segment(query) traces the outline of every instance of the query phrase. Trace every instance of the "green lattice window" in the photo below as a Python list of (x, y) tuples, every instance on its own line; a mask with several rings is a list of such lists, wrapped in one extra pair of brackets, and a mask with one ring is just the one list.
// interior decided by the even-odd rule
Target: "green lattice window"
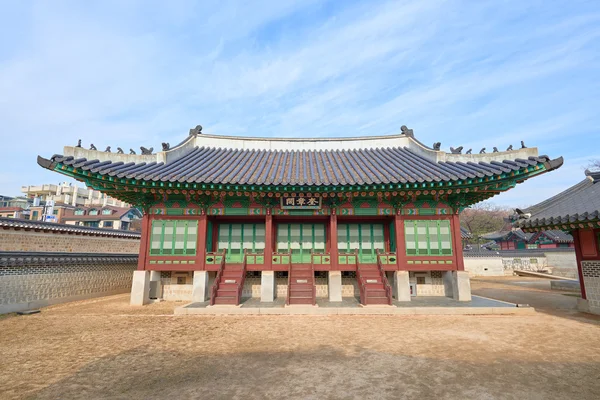
[(226, 260), (230, 262), (242, 262), (243, 257), (243, 253), (245, 249), (254, 253), (260, 253), (264, 251), (265, 245), (265, 224), (235, 224), (219, 224), (217, 246), (217, 251), (221, 252), (226, 249)]
[(450, 222), (449, 220), (408, 220), (404, 222), (405, 230), (406, 254), (414, 256), (425, 256), (429, 255), (436, 256), (443, 256), (452, 255), (452, 244)]
[(282, 252), (290, 252), (292, 255), (292, 263), (311, 263), (311, 253), (323, 253), (325, 250), (325, 226), (322, 224), (302, 224), (294, 223), (292, 224), (278, 224), (277, 229), (277, 251)]
[(197, 221), (189, 220), (154, 220), (152, 223), (150, 255), (177, 255), (181, 256), (192, 255), (196, 255), (198, 227)]
[(360, 263), (373, 263), (377, 261), (377, 250), (385, 251), (384, 232), (383, 224), (339, 224), (337, 233), (338, 249), (340, 254), (358, 251)]

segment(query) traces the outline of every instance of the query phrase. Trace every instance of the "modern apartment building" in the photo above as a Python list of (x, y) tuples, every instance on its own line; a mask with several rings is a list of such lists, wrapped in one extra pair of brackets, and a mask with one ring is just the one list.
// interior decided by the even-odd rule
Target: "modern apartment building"
[(81, 206), (87, 207), (92, 206), (130, 207), (128, 203), (122, 201), (111, 197), (101, 192), (71, 183), (64, 182), (60, 184), (47, 184), (27, 186), (22, 186), (21, 191), (28, 198), (39, 198), (41, 202), (54, 201), (54, 205), (62, 204), (76, 207)]

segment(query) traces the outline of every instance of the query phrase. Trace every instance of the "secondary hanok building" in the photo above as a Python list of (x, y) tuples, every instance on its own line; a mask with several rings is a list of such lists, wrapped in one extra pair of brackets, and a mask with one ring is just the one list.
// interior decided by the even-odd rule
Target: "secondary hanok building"
[(569, 231), (573, 237), (581, 291), (581, 299), (578, 299), (578, 309), (600, 315), (600, 172), (586, 171), (586, 177), (582, 181), (566, 190), (538, 204), (523, 210), (517, 210), (515, 225), (526, 231), (532, 232), (554, 230)]
[(560, 230), (552, 230), (533, 232), (525, 232), (519, 228), (516, 229), (499, 231), (480, 236), (484, 239), (493, 241), (499, 246), (501, 250), (540, 249), (561, 248), (573, 248), (574, 244), (573, 237), (569, 234)]
[(139, 207), (144, 211), (138, 271), (134, 275), (131, 304), (145, 304), (152, 297), (171, 297), (175, 284), (186, 285), (186, 290), (177, 291), (183, 300), (216, 304), (239, 304), (242, 297), (257, 297), (267, 303), (283, 297), (287, 304), (315, 304), (316, 297), (328, 297), (330, 301), (341, 301), (345, 296), (358, 298), (362, 304), (392, 304), (393, 300), (410, 301), (412, 296), (448, 296), (460, 300), (471, 300), (469, 276), (464, 270), (459, 213), (464, 208), (512, 188), (527, 179), (558, 168), (563, 160), (538, 155), (536, 147), (484, 154), (463, 154), (455, 148), (451, 154), (440, 150), (439, 142), (432, 148), (420, 143), (406, 126), (399, 135), (326, 139), (247, 138), (203, 134), (199, 125), (176, 147), (163, 143), (163, 150), (155, 154), (144, 148), (141, 155), (88, 150), (80, 147), (65, 147), (62, 155), (37, 159), (41, 166), (85, 182), (89, 187)]

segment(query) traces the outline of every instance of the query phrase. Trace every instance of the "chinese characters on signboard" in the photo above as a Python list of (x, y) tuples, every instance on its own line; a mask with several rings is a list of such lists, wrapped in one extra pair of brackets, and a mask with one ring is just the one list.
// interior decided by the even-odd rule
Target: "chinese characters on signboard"
[(321, 209), (321, 198), (313, 197), (281, 197), (281, 209)]

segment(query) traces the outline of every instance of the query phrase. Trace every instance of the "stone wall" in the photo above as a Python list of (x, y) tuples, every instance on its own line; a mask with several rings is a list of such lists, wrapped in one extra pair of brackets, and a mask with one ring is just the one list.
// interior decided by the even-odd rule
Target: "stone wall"
[(131, 289), (133, 271), (137, 268), (137, 257), (131, 257), (131, 261), (126, 261), (99, 263), (88, 263), (84, 262), (68, 265), (42, 265), (0, 266), (0, 314), (35, 309), (49, 305), (115, 294), (128, 293)]
[(506, 273), (510, 275), (514, 271), (531, 271), (535, 272), (542, 271), (552, 272), (552, 270), (548, 268), (546, 257), (534, 256), (525, 256), (521, 257), (502, 257), (503, 267)]
[(565, 251), (547, 251), (543, 252), (537, 251), (530, 254), (525, 253), (517, 255), (508, 255), (501, 252), (495, 256), (468, 256), (464, 258), (465, 264), (465, 270), (469, 272), (471, 276), (495, 276), (512, 275), (514, 271), (545, 271), (550, 274), (575, 279), (578, 277), (575, 253), (572, 249), (565, 249)]
[(583, 308), (584, 311), (588, 311), (595, 314), (600, 314), (600, 261), (582, 261), (582, 272), (587, 300), (587, 309)]
[(242, 298), (248, 298), (250, 297), (255, 298), (261, 298), (261, 278), (260, 274), (253, 275), (255, 274), (252, 272), (248, 272), (244, 283), (244, 287), (242, 291)]
[(70, 252), (85, 253), (139, 254), (140, 238), (133, 238), (105, 237), (93, 235), (81, 235), (65, 233), (51, 232), (38, 232), (31, 230), (11, 230), (8, 229), (0, 231), (0, 251), (31, 252), (55, 252), (66, 253)]
[(575, 251), (567, 251), (563, 252), (545, 252), (548, 267), (552, 269), (552, 274), (565, 277), (574, 279), (578, 279), (577, 263)]
[(276, 286), (276, 298), (281, 298), (286, 299), (287, 297), (288, 279), (287, 277), (283, 277), (281, 273), (277, 272), (276, 273), (276, 280), (275, 278)]
[(503, 263), (503, 259), (499, 257), (464, 257), (464, 263), (465, 271), (469, 272), (470, 276), (474, 277), (477, 276), (502, 276), (506, 274), (512, 275), (512, 270), (505, 269)]
[[(442, 274), (440, 271), (424, 271), (422, 272), (409, 272), (409, 283), (412, 285), (416, 285), (416, 296), (445, 296), (445, 292)], [(426, 283), (418, 283), (418, 278), (424, 278)]]
[(360, 293), (358, 283), (355, 272), (352, 272), (347, 276), (342, 275), (342, 297), (359, 297)]
[[(192, 301), (193, 281), (193, 271), (183, 272), (173, 272), (167, 271), (165, 272), (161, 272), (161, 291), (159, 296), (162, 300), (169, 301)], [(210, 290), (216, 278), (216, 272), (209, 272), (208, 280), (209, 296), (210, 294)]]

